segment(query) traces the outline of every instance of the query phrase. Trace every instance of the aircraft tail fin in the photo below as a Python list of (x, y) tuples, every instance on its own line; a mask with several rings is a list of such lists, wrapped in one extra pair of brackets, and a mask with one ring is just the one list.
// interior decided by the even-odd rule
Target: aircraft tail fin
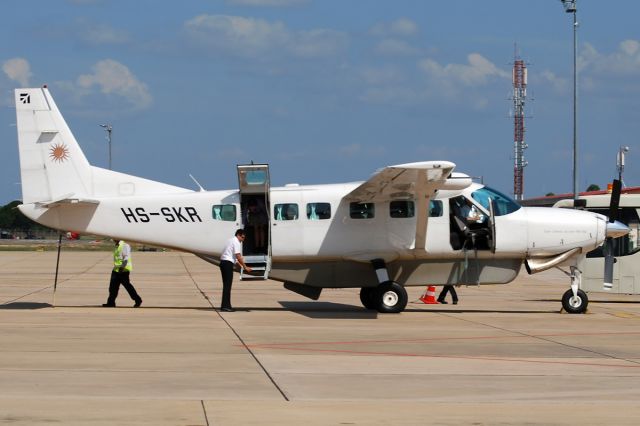
[(15, 97), (23, 203), (46, 202), (71, 196), (86, 197), (91, 194), (92, 180), (91, 167), (57, 107), (47, 88), (37, 88), (15, 89)]
[(25, 204), (35, 203), (40, 206), (49, 207), (65, 204), (79, 205), (85, 202), (94, 203), (99, 197), (120, 197), (138, 195), (151, 195), (192, 192), (187, 189), (93, 166), (89, 163), (55, 103), (48, 89), (44, 88), (27, 88), (15, 90), (15, 97), (23, 202)]

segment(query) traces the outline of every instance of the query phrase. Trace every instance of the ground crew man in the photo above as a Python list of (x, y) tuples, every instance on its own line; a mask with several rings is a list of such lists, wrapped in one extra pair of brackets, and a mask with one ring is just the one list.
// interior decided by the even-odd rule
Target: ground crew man
[(130, 273), (132, 269), (131, 249), (128, 243), (118, 239), (114, 239), (115, 247), (113, 254), (114, 260), (114, 266), (111, 275), (109, 290), (109, 296), (107, 302), (101, 306), (106, 307), (115, 307), (115, 301), (118, 295), (120, 284), (122, 284), (127, 291), (129, 295), (134, 302), (134, 307), (140, 307), (142, 300), (131, 283), (130, 280)]

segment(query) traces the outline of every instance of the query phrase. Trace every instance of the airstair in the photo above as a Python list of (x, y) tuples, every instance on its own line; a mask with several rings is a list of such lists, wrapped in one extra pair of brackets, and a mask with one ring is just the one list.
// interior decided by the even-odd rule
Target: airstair
[(271, 258), (267, 255), (248, 255), (244, 256), (244, 260), (247, 266), (251, 267), (252, 271), (248, 273), (245, 269), (241, 269), (240, 274), (240, 280), (258, 279), (262, 279), (264, 280), (268, 279), (270, 268), (271, 270)]

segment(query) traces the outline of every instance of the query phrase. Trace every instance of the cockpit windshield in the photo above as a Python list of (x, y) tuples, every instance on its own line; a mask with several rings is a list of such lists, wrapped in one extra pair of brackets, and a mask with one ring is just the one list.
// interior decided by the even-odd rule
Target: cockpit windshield
[(471, 194), (472, 198), (483, 206), (488, 211), (490, 211), (489, 204), (490, 200), (492, 200), (494, 204), (494, 212), (495, 216), (500, 216), (509, 214), (516, 211), (522, 207), (519, 204), (507, 196), (495, 190), (485, 186), (482, 188), (475, 191)]

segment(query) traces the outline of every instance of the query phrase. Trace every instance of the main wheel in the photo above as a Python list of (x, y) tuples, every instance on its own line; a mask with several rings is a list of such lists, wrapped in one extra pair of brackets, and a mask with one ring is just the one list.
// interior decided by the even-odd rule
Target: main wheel
[(366, 309), (370, 309), (372, 310), (377, 309), (377, 300), (376, 293), (377, 287), (362, 287), (360, 293), (360, 299), (362, 304)]
[(397, 283), (392, 281), (388, 281), (381, 284), (377, 287), (377, 308), (380, 313), (398, 313), (404, 310), (408, 301), (408, 296), (404, 287)]
[(575, 314), (579, 313), (583, 313), (586, 311), (588, 303), (588, 298), (585, 292), (579, 289), (578, 289), (577, 294), (574, 298), (573, 291), (569, 288), (564, 294), (562, 298), (562, 305), (565, 310), (569, 313)]

